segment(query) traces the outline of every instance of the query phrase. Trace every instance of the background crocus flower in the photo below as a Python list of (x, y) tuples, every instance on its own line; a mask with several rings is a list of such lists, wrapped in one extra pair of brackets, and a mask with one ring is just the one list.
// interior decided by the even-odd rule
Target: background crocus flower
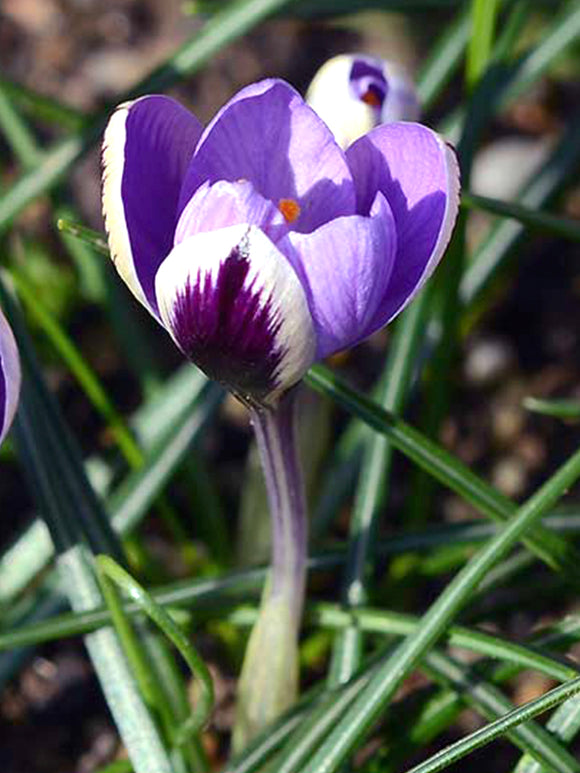
[(359, 342), (387, 323), (411, 300), (439, 261), (448, 242), (458, 206), (458, 173), (454, 153), (436, 133), (419, 124), (396, 123), (376, 128), (343, 153), (327, 126), (290, 86), (279, 80), (266, 80), (243, 89), (224, 106), (205, 130), (191, 114), (170, 98), (150, 95), (119, 107), (105, 133), (103, 206), (112, 254), (118, 270), (134, 294), (166, 328), (185, 355), (251, 405), (271, 405), (302, 376), (313, 362)]
[(296, 444), (293, 387), (315, 361), (358, 343), (390, 321), (412, 299), (443, 256), (457, 212), (459, 181), (454, 153), (436, 133), (417, 123), (395, 123), (377, 127), (343, 152), (327, 125), (293, 88), (280, 80), (266, 80), (244, 88), (225, 105), (205, 130), (191, 114), (170, 98), (150, 95), (119, 107), (105, 132), (103, 206), (113, 260), (132, 292), (169, 332), (179, 349), (211, 377), (223, 383), (249, 406), (265, 477), (272, 520), (272, 572), (248, 646), (240, 680), (234, 747), (239, 748), (295, 700), (298, 684), (298, 638), (306, 575), (306, 508)]
[(2, 443), (12, 423), (16, 410), (20, 391), (21, 375), (19, 357), (13, 333), (4, 315), (0, 308), (0, 444)]
[(344, 148), (378, 125), (398, 121), (416, 121), (420, 113), (420, 100), (412, 80), (398, 64), (375, 57), (361, 54), (343, 54), (330, 59), (318, 70), (307, 91), (306, 100), (331, 129), (339, 145)]

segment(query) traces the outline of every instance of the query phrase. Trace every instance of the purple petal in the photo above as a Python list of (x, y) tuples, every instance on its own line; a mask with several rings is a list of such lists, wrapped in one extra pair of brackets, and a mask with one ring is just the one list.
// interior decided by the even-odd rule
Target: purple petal
[(188, 163), (202, 132), (202, 127), (195, 117), (173, 99), (154, 94), (120, 106), (110, 120), (105, 133), (103, 148), (103, 210), (113, 259), (120, 274), (137, 298), (157, 317), (157, 309), (154, 288), (154, 278), (159, 265), (172, 248), (174, 232), (178, 217), (179, 194)]
[[(317, 358), (322, 358), (359, 342), (381, 326), (381, 305), (388, 288), (397, 247), (396, 231), (391, 211), (384, 197), (379, 193), (369, 217), (357, 216), (343, 217), (323, 226), (311, 234), (289, 233), (285, 241), (280, 242), (280, 248), (288, 253), (305, 288), (318, 339)], [(293, 251), (288, 251), (288, 242)]]
[(420, 289), (441, 259), (449, 241), (458, 210), (459, 200), (459, 170), (454, 152), (439, 135), (422, 125), (410, 123), (394, 123), (376, 128), (349, 148), (347, 154), (357, 190), (357, 210), (362, 214), (368, 212), (377, 190), (383, 193), (390, 205), (396, 225), (398, 246), (394, 268), (383, 306), (384, 324), (398, 314)]
[(198, 189), (183, 211), (176, 228), (174, 243), (178, 244), (196, 233), (205, 232), (233, 225), (245, 224), (257, 226), (274, 240), (285, 233), (288, 227), (280, 211), (274, 204), (257, 193), (250, 181), (232, 183), (224, 181), (217, 182), (212, 185), (205, 183)]
[(20, 364), (15, 340), (10, 327), (4, 315), (0, 309), (0, 445), (9, 430), (15, 414), (18, 402), (21, 380)]
[(180, 200), (180, 209), (184, 208), (196, 190), (205, 182), (249, 180), (260, 194), (277, 205), (282, 200), (296, 201), (301, 213), (291, 227), (302, 232), (308, 232), (335, 217), (354, 213), (354, 191), (351, 176), (344, 156), (327, 127), (294, 89), (282, 81), (266, 80), (243, 89), (219, 112), (204, 133), (188, 169)]
[(247, 402), (267, 403), (275, 401), (279, 393), (296, 383), (313, 362), (315, 350), (315, 336), (304, 291), (290, 263), (267, 237), (256, 226), (234, 225), (222, 229), (196, 234), (177, 245), (161, 266), (156, 278), (156, 290), (162, 320), (182, 352), (212, 378), (223, 383)]

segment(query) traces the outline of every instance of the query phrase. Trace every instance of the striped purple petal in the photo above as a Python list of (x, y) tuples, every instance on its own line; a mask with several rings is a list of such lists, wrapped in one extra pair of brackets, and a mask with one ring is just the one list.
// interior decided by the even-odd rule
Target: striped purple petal
[(16, 410), (20, 391), (21, 375), (19, 358), (15, 340), (8, 323), (0, 308), (0, 445), (4, 439), (12, 423)]
[(154, 288), (154, 278), (159, 265), (169, 253), (173, 245), (173, 236), (178, 218), (178, 199), (186, 168), (202, 132), (202, 126), (193, 115), (173, 99), (160, 95), (152, 95), (121, 105), (111, 117), (105, 133), (103, 149), (103, 211), (113, 259), (119, 273), (137, 298), (157, 317), (157, 309)]

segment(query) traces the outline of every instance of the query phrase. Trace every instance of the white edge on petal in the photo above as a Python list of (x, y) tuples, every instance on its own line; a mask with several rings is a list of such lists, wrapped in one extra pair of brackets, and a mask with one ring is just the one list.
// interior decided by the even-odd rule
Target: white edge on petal
[(154, 314), (146, 298), (136, 273), (129, 234), (126, 221), (124, 204), (122, 196), (122, 184), (125, 160), (126, 130), (126, 122), (131, 108), (138, 100), (124, 102), (116, 108), (109, 121), (105, 130), (102, 148), (103, 179), (102, 198), (102, 210), (112, 259), (118, 273), (138, 300), (153, 314)]
[(442, 223), (435, 246), (422, 274), (414, 289), (405, 300), (403, 304), (392, 314), (386, 324), (396, 317), (413, 299), (433, 273), (443, 256), (450, 241), (452, 232), (458, 215), (460, 198), (460, 171), (457, 156), (453, 147), (440, 135), (422, 124), (423, 129), (428, 130), (436, 140), (442, 152), (447, 174), (447, 187), (446, 204)]
[(7, 320), (0, 309), (0, 365), (2, 369), (5, 382), (6, 396), (6, 403), (3, 422), (0, 428), (0, 445), (11, 426), (17, 408), (21, 383), (21, 373), (19, 356), (15, 339)]
[(241, 247), (242, 252), (249, 257), (249, 271), (244, 283), (244, 287), (252, 286), (254, 293), (259, 295), (262, 305), (271, 300), (274, 321), (280, 319), (280, 328), (276, 336), (276, 344), (283, 353), (281, 362), (273, 377), (277, 385), (267, 398), (267, 402), (275, 402), (280, 393), (288, 389), (300, 380), (315, 359), (316, 337), (305, 293), (296, 273), (287, 259), (258, 227), (242, 224), (197, 234), (176, 245), (158, 269), (155, 281), (156, 294), (161, 320), (178, 345), (172, 330), (172, 320), (175, 300), (188, 281), (197, 281), (198, 272), (216, 278), (222, 263), (236, 247)]

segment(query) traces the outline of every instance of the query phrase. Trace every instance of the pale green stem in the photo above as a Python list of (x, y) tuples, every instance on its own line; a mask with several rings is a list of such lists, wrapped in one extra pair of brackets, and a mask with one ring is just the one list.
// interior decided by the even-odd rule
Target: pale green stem
[(306, 577), (307, 523), (303, 480), (297, 452), (297, 436), (295, 424), (295, 392), (285, 396), (275, 409), (251, 409), (251, 419), (255, 432), (265, 478), (272, 521), (272, 563), (270, 579), (265, 589), (259, 616), (250, 636), (239, 685), (237, 713), (234, 735), (234, 748), (240, 750), (262, 729), (293, 704), (298, 694), (298, 637), (303, 608)]

